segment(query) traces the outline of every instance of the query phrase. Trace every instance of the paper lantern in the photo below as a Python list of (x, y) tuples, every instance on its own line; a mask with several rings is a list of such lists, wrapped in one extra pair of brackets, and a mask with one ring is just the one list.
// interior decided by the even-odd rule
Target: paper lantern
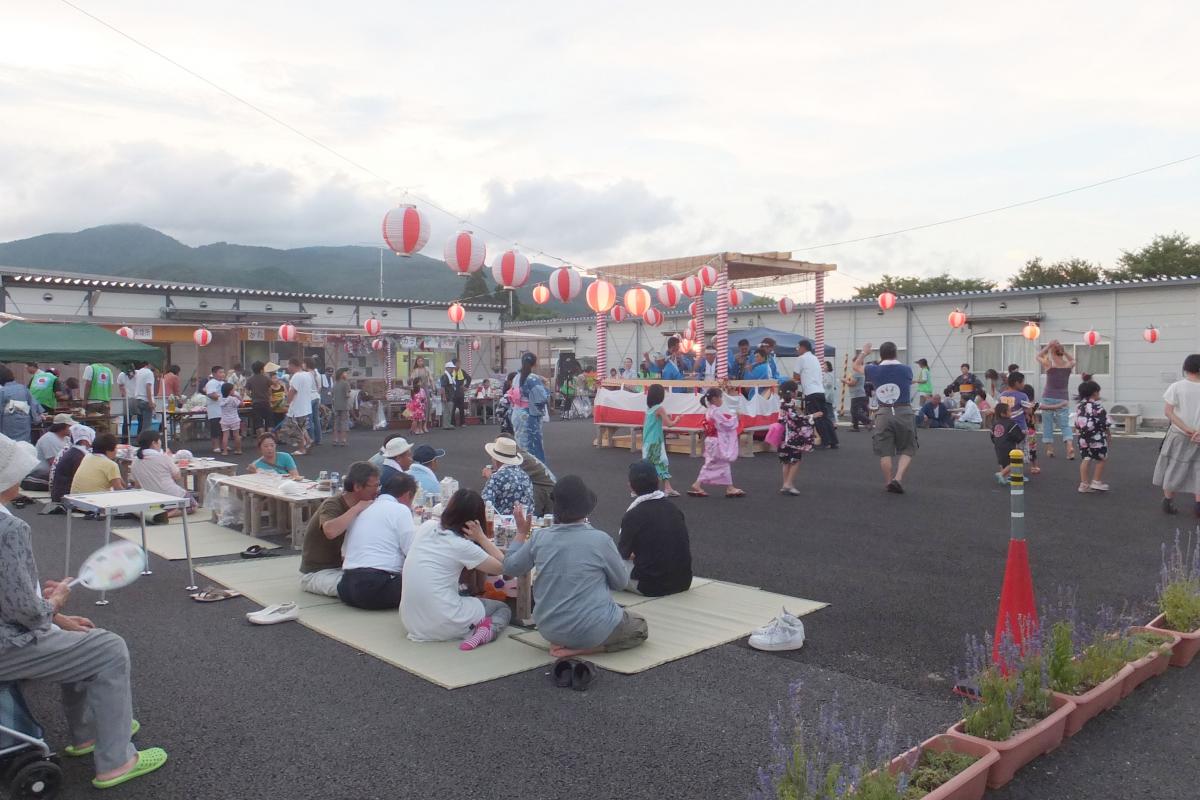
[(481, 348), (481, 341), (478, 339), (473, 339), (470, 344), (470, 349), (474, 351), (479, 351)]
[(610, 317), (613, 322), (619, 323), (625, 320), (627, 313), (626, 309), (620, 305), (614, 305), (610, 312)]
[(680, 299), (680, 289), (678, 284), (669, 281), (658, 288), (656, 293), (660, 304), (666, 308), (674, 308)]
[(646, 289), (639, 287), (634, 287), (625, 292), (623, 300), (623, 304), (628, 313), (634, 316), (642, 316), (651, 304), (651, 298), (650, 294)]
[(572, 301), (581, 292), (582, 284), (579, 274), (568, 268), (560, 268), (551, 273), (549, 281), (549, 291), (554, 298), (564, 303)]
[(688, 312), (693, 318), (697, 316), (703, 309), (701, 301), (693, 301), (688, 307)]
[(715, 285), (719, 276), (717, 270), (710, 265), (705, 265), (698, 271), (696, 276), (700, 280), (704, 287), (710, 288)]
[(372, 341), (371, 345), (372, 349), (378, 351), (382, 350), (386, 347), (386, 343), (384, 339), (380, 338), (377, 338)]
[(968, 316), (959, 309), (956, 309), (950, 313), (948, 318), (950, 326), (955, 329), (962, 328), (966, 323)]
[(1083, 342), (1089, 346), (1094, 346), (1101, 341), (1101, 335), (1093, 329), (1090, 329), (1083, 334)]
[(896, 304), (897, 298), (895, 294), (889, 291), (885, 291), (879, 295), (877, 301), (880, 308), (884, 311), (890, 311)]
[(1143, 339), (1148, 343), (1154, 344), (1158, 339), (1158, 331), (1153, 325), (1149, 325), (1142, 333)]
[(212, 340), (212, 333), (208, 330), (204, 328), (197, 328), (193, 334), (193, 341), (199, 346), (203, 347), (209, 345)]
[(430, 225), (427, 216), (413, 205), (403, 205), (389, 211), (384, 217), (382, 227), (383, 239), (390, 249), (398, 255), (409, 256), (423, 248), (428, 241), (430, 233)]
[(448, 239), (444, 251), (444, 260), (447, 265), (461, 276), (465, 276), (480, 270), (484, 264), (486, 253), (486, 247), (482, 239), (470, 231), (464, 230), (456, 233)]
[(126, 326), (122, 326), (116, 330), (116, 334), (125, 338), (133, 339), (134, 334), (132, 328)]
[(596, 313), (607, 313), (616, 303), (616, 288), (606, 280), (595, 280), (588, 287), (586, 293), (586, 300), (589, 307)]
[(680, 352), (688, 353), (692, 352), (695, 346), (695, 342), (689, 338), (682, 338), (679, 343)]
[(455, 302), (450, 305), (447, 310), (447, 315), (450, 321), (456, 325), (460, 324), (463, 320), (465, 316), (465, 310), (460, 303)]
[(1034, 341), (1040, 336), (1040, 328), (1036, 323), (1031, 321), (1026, 324), (1022, 330), (1022, 334), (1027, 340)]
[(689, 339), (696, 339), (696, 326), (694, 320), (691, 321), (689, 321), (684, 331), (684, 338)]
[(689, 276), (682, 281), (681, 287), (683, 292), (687, 297), (694, 298), (702, 295), (704, 288), (703, 283), (699, 277), (695, 276)]
[(549, 288), (543, 284), (537, 284), (532, 290), (532, 298), (534, 302), (540, 305), (544, 304), (549, 301), (551, 294)]
[(295, 326), (289, 323), (284, 323), (278, 327), (278, 337), (281, 341), (288, 342), (292, 342), (296, 340), (297, 336), (297, 330)]
[(363, 325), (364, 332), (369, 336), (377, 336), (381, 333), (382, 327), (381, 321), (373, 317), (371, 317), (364, 322)]
[(780, 313), (786, 315), (792, 313), (795, 307), (795, 303), (790, 298), (784, 297), (779, 300), (777, 305)]
[(742, 299), (741, 292), (735, 287), (730, 287), (728, 294), (728, 303), (730, 307), (735, 307), (741, 304)]
[(492, 266), (492, 274), (495, 281), (498, 285), (506, 289), (518, 288), (524, 286), (528, 281), (531, 274), (531, 268), (528, 259), (515, 248), (504, 252), (496, 259)]
[(657, 327), (662, 324), (664, 318), (662, 312), (656, 308), (651, 307), (641, 316), (644, 323), (652, 327)]

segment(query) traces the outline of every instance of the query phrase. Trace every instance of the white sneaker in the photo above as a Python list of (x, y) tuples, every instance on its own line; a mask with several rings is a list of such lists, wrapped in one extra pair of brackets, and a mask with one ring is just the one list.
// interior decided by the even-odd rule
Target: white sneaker
[(1108, 491), (1110, 487), (1107, 483), (1104, 483), (1099, 481), (1093, 480), (1090, 484), (1091, 490), (1096, 491)]
[(800, 649), (804, 645), (805, 634), (804, 627), (801, 621), (796, 619), (794, 623), (790, 623), (779, 617), (765, 631), (751, 635), (749, 639), (749, 645), (756, 649), (767, 651), (784, 651)]
[(256, 612), (247, 612), (246, 616), (249, 622), (259, 625), (268, 625), (297, 620), (299, 616), (299, 609), (294, 601), (269, 606)]
[(1091, 493), (1092, 489), (1089, 483), (1081, 482), (1078, 487), (1078, 493)]
[(782, 608), (782, 613), (769, 623), (753, 630), (750, 635), (759, 635), (764, 634), (775, 627), (781, 622), (791, 626), (800, 625), (801, 623), (800, 618), (788, 612), (786, 608)]

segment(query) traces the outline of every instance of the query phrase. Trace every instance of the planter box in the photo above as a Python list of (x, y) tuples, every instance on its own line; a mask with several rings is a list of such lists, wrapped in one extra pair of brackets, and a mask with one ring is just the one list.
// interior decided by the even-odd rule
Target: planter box
[(1057, 709), (1035, 726), (1018, 732), (1005, 741), (996, 742), (968, 735), (962, 731), (965, 721), (961, 720), (948, 730), (948, 735), (993, 748), (1000, 757), (988, 771), (987, 786), (993, 789), (1000, 788), (1009, 782), (1018, 770), (1039, 756), (1051, 752), (1059, 746), (1064, 738), (1064, 730), (1068, 718), (1075, 708), (1074, 703), (1061, 696), (1052, 696), (1051, 704)]
[(1127, 663), (1113, 676), (1081, 695), (1061, 694), (1055, 691), (1053, 696), (1069, 700), (1075, 704), (1075, 710), (1069, 715), (1063, 737), (1072, 737), (1091, 719), (1113, 706), (1124, 696), (1122, 692), (1125, 682), (1133, 668)]
[(1149, 632), (1170, 637), (1170, 642), (1164, 644), (1163, 649), (1149, 654), (1129, 664), (1131, 671), (1126, 677), (1122, 690), (1122, 698), (1127, 697), (1140, 684), (1153, 677), (1160, 675), (1168, 669), (1171, 659), (1171, 651), (1182, 641), (1177, 633), (1145, 627), (1130, 628), (1130, 633)]
[(968, 737), (957, 737), (943, 734), (928, 739), (907, 753), (892, 760), (888, 768), (893, 775), (910, 770), (909, 764), (915, 764), (923, 751), (945, 752), (949, 751), (973, 756), (979, 759), (946, 783), (926, 795), (924, 800), (981, 800), (986, 789), (988, 773), (1000, 757), (995, 748)]
[(1200, 651), (1200, 630), (1188, 633), (1177, 631), (1164, 627), (1164, 615), (1160, 614), (1149, 623), (1147, 627), (1156, 631), (1173, 634), (1180, 638), (1179, 643), (1174, 646), (1170, 662), (1171, 666), (1186, 667)]

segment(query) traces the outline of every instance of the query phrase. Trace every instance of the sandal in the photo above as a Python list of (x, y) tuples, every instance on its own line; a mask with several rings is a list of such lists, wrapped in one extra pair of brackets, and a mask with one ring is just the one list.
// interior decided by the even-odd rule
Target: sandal
[(670, 491), (666, 496), (674, 498), (676, 497), (680, 497), (681, 496), (679, 492), (674, 490)]
[(279, 555), (271, 550), (260, 545), (253, 545), (241, 552), (241, 557), (245, 559), (272, 557)]
[[(80, 747), (76, 747), (73, 745), (68, 745), (63, 748), (63, 752), (68, 756), (73, 757), (80, 757), (85, 756), (91, 753), (95, 750), (95, 741), (92, 744)], [(131, 737), (137, 734), (140, 729), (140, 724), (137, 719), (133, 719), (131, 727)]]
[(156, 747), (138, 751), (135, 764), (128, 772), (107, 780), (92, 779), (92, 783), (95, 788), (102, 789), (111, 788), (156, 770), (166, 763), (168, 756), (165, 750)]
[(583, 660), (576, 660), (572, 659), (572, 679), (571, 688), (576, 691), (587, 691), (594, 682), (598, 676), (598, 672), (591, 663)]
[(206, 603), (217, 602), (228, 599), (242, 596), (242, 592), (210, 586), (199, 592), (189, 595), (192, 599), (198, 602)]
[(561, 659), (554, 664), (553, 671), (553, 678), (555, 686), (559, 688), (572, 688), (574, 661), (573, 659)]
[(741, 490), (737, 490), (736, 492), (726, 492), (725, 495), (726, 498), (741, 498), (745, 497), (747, 493)]
[(698, 497), (702, 498), (704, 497), (708, 497), (707, 493), (701, 490), (700, 491), (694, 490), (687, 490), (687, 495), (691, 497)]

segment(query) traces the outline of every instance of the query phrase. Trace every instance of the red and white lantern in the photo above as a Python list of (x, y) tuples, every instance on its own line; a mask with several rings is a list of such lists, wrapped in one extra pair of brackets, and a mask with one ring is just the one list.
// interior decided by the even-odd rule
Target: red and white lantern
[(1084, 343), (1089, 346), (1094, 346), (1101, 341), (1101, 335), (1093, 329), (1090, 329), (1084, 333), (1083, 338)]
[(528, 281), (531, 274), (531, 268), (528, 259), (515, 248), (504, 252), (496, 259), (492, 266), (492, 276), (497, 284), (506, 289), (518, 288), (524, 286)]
[(700, 280), (704, 287), (709, 288), (713, 287), (716, 283), (718, 278), (718, 271), (712, 265), (705, 265), (698, 271), (696, 276)]
[(464, 277), (481, 269), (484, 263), (486, 254), (486, 249), (484, 241), (471, 231), (463, 230), (450, 237), (445, 246), (444, 253), (445, 263), (453, 270)]
[(623, 304), (626, 311), (633, 316), (642, 316), (651, 305), (651, 298), (650, 294), (646, 289), (639, 287), (635, 287), (626, 291), (623, 300)]
[(1159, 336), (1158, 331), (1153, 325), (1149, 325), (1142, 333), (1143, 339), (1148, 343), (1154, 344), (1157, 341)]
[(669, 281), (658, 288), (656, 293), (660, 304), (666, 308), (674, 308), (679, 301), (680, 297), (680, 288), (678, 284), (674, 282)]
[(881, 310), (888, 311), (895, 307), (897, 300), (897, 296), (893, 293), (889, 291), (885, 291), (878, 296), (877, 301)]
[(386, 213), (382, 225), (383, 238), (388, 247), (399, 256), (410, 256), (423, 248), (428, 241), (430, 234), (430, 224), (427, 216), (413, 205), (402, 205)]
[(624, 321), (627, 317), (628, 313), (624, 307), (620, 305), (614, 305), (610, 312), (610, 317), (613, 322), (619, 323)]
[(543, 284), (538, 284), (532, 290), (532, 298), (536, 304), (542, 305), (546, 303), (550, 300), (551, 294), (549, 288)]
[(701, 296), (704, 290), (704, 285), (700, 278), (696, 276), (689, 276), (682, 281), (681, 287), (684, 294), (688, 297), (693, 298)]
[(460, 324), (465, 317), (465, 310), (460, 303), (455, 302), (450, 305), (447, 310), (447, 315), (449, 320), (456, 325)]
[(679, 343), (680, 351), (684, 353), (690, 353), (694, 350), (695, 342), (689, 338), (682, 338)]
[(212, 334), (207, 328), (197, 328), (193, 334), (193, 339), (196, 345), (203, 347), (209, 345), (212, 340)]
[(616, 288), (606, 280), (595, 280), (588, 287), (586, 293), (586, 300), (589, 307), (597, 314), (607, 313), (616, 303)]
[(481, 341), (476, 338), (471, 341), (470, 346), (471, 351), (479, 351), (481, 348)]
[(662, 312), (658, 308), (651, 307), (641, 316), (644, 323), (652, 327), (657, 327), (662, 324), (664, 317)]
[(735, 287), (730, 287), (730, 288), (727, 294), (730, 307), (735, 307), (741, 304), (742, 298), (740, 291)]
[(949, 314), (948, 319), (950, 326), (955, 329), (963, 328), (967, 321), (967, 315), (959, 309), (956, 308), (954, 311)]
[(289, 323), (285, 323), (280, 325), (277, 332), (279, 340), (286, 342), (294, 342), (297, 337), (297, 330), (295, 326)]
[(695, 321), (691, 319), (688, 323), (684, 331), (684, 338), (689, 339), (696, 339), (696, 330), (697, 330)]
[(560, 268), (551, 273), (549, 281), (549, 291), (554, 298), (565, 303), (572, 301), (580, 292), (582, 288), (582, 282), (578, 273), (568, 268)]
[(134, 335), (133, 329), (127, 326), (122, 326), (116, 330), (116, 334), (124, 338), (132, 339)]
[(795, 303), (790, 298), (784, 297), (779, 300), (777, 306), (780, 313), (786, 315), (792, 313), (795, 308)]
[(697, 317), (700, 312), (702, 308), (700, 301), (693, 301), (688, 307), (688, 312), (693, 318)]
[(1035, 322), (1030, 321), (1023, 327), (1022, 332), (1023, 337), (1030, 341), (1036, 341), (1040, 335), (1040, 327)]
[(373, 350), (378, 351), (385, 349), (386, 343), (384, 339), (380, 338), (376, 338), (371, 342), (371, 346)]
[(369, 336), (378, 336), (382, 330), (382, 323), (377, 318), (372, 317), (363, 322), (363, 331)]

